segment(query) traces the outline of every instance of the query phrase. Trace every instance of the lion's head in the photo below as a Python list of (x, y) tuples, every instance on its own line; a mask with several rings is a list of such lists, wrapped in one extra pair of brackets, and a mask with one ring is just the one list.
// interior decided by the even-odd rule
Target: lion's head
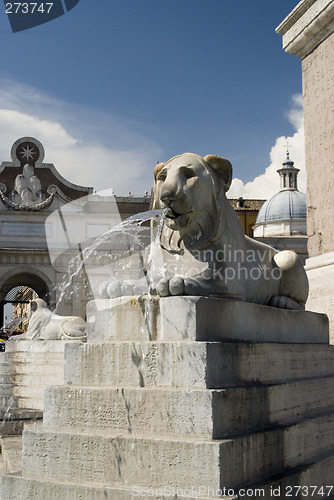
[(171, 159), (166, 163), (161, 163), (156, 166), (154, 173), (155, 179), (153, 208), (166, 209), (166, 214), (163, 246), (169, 250), (173, 247), (181, 248), (182, 243), (188, 250), (201, 249), (210, 244), (217, 236), (223, 223), (221, 216), (222, 200), (226, 199), (225, 192), (229, 189), (232, 178), (232, 166), (228, 160), (214, 155), (208, 155), (203, 158), (196, 154), (186, 153)]
[(48, 310), (47, 308), (47, 304), (43, 299), (37, 298), (35, 299), (30, 301), (27, 307), (27, 319), (30, 320), (31, 316), (39, 310)]

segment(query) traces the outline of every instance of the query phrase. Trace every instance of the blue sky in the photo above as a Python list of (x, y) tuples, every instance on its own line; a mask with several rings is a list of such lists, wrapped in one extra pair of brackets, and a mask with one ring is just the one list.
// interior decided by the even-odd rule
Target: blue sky
[[(227, 157), (233, 164), (236, 181), (232, 194), (265, 198), (278, 189), (278, 175), (274, 172), (285, 158), (284, 145), (287, 136), (291, 145), (291, 156), (302, 170), (300, 176), (303, 184), (303, 139), (301, 98), (301, 64), (299, 59), (283, 52), (281, 36), (275, 33), (275, 28), (299, 2), (289, 0), (81, 0), (75, 8), (60, 18), (36, 28), (13, 34), (4, 10), (0, 17), (0, 39), (2, 43), (0, 74), (0, 160), (8, 161), (11, 144), (20, 136), (34, 136), (44, 144), (47, 161), (53, 162), (62, 175), (77, 184), (91, 185), (99, 189), (112, 186), (117, 194), (125, 194), (128, 190), (138, 195), (151, 188), (153, 165), (188, 150), (203, 155), (211, 153)], [(259, 176), (262, 181), (252, 182)]]

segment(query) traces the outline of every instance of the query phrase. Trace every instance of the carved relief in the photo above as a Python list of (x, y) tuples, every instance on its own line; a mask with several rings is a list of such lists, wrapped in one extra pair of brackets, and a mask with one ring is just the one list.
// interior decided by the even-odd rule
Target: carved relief
[(16, 176), (13, 187), (6, 197), (7, 187), (5, 184), (0, 184), (0, 198), (7, 207), (15, 210), (34, 211), (38, 211), (49, 206), (52, 202), (56, 191), (47, 189), (47, 193), (42, 189), (42, 185), (39, 177), (35, 174), (35, 170), (34, 166), (37, 161), (43, 159), (44, 153), (36, 140), (36, 144), (30, 141), (25, 141), (17, 143), (14, 151), (12, 151), (13, 160), (19, 162), (22, 167), (22, 172)]

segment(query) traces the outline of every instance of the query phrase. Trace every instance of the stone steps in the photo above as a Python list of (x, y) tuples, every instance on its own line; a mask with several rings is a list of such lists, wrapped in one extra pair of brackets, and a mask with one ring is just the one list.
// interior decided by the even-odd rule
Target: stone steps
[[(43, 364), (34, 364), (27, 362), (30, 360), (25, 360), (17, 361), (12, 359), (5, 363), (0, 363), (0, 375), (5, 375), (10, 368), (13, 373), (19, 374), (26, 371), (26, 368), (30, 372), (35, 373), (39, 373), (43, 369), (44, 361), (42, 357)], [(59, 360), (64, 358), (63, 356), (59, 356), (57, 352), (53, 358), (54, 362), (49, 359), (50, 363), (50, 366), (54, 366), (57, 370)]]
[(6, 343), (6, 350), (0, 358), (0, 408), (7, 409), (15, 401), (14, 406), (24, 408), (43, 409), (43, 404), (44, 390), (46, 386), (51, 385), (63, 384), (64, 380), (64, 351), (65, 343), (60, 341), (38, 341), (12, 340)]
[(15, 384), (11, 383), (7, 383), (9, 384), (1, 384), (0, 386), (0, 390), (1, 390), (0, 394), (3, 399), (4, 397), (6, 401), (8, 399), (12, 396), (14, 396), (13, 391)]
[(43, 414), (40, 410), (28, 409), (22, 407), (18, 408), (9, 406), (6, 411), (5, 409), (0, 412), (0, 436), (14, 436), (22, 434), (23, 426), (28, 423), (37, 421), (42, 420)]
[[(17, 408), (18, 406), (18, 399), (17, 397), (9, 396), (0, 396), (0, 407), (1, 409), (6, 411), (9, 408)], [(0, 389), (1, 391), (1, 387)]]
[[(328, 325), (325, 317), (296, 311), (285, 311), (215, 299), (185, 297), (156, 300), (146, 308), (145, 299), (133, 297), (122, 300), (94, 302), (88, 309), (90, 331), (88, 344), (65, 343), (65, 385), (46, 388), (44, 421), (42, 425), (28, 426), (23, 433), (22, 477), (18, 474), (3, 476), (3, 500), (15, 498), (41, 500), (103, 499), (122, 500), (133, 498), (132, 488), (199, 488), (206, 485), (215, 490), (225, 487), (236, 491), (245, 485), (264, 484), (268, 488), (281, 478), (313, 480), (328, 482), (334, 454), (334, 346), (328, 346)], [(157, 493), (153, 498), (164, 500), (169, 497)], [(199, 498), (208, 500), (213, 495), (205, 494)]]
[(12, 473), (20, 471), (22, 467), (22, 436), (7, 436), (5, 437), (1, 437), (0, 440), (1, 454), (3, 459), (4, 469), (5, 473)]
[[(333, 473), (334, 469), (334, 453), (329, 453), (315, 463), (312, 463), (306, 466), (302, 466), (284, 471), (284, 474), (277, 475), (264, 481), (251, 484), (243, 488), (243, 490), (250, 490), (248, 495), (241, 491), (241, 495), (237, 494), (237, 499), (254, 499), (254, 492), (261, 491), (257, 498), (279, 498), (285, 500), (290, 497), (292, 498), (333, 499), (334, 495)], [(305, 487), (299, 491), (298, 487)]]
[(18, 407), (18, 408), (23, 409), (27, 409), (31, 408), (38, 409), (41, 411), (43, 411), (44, 404), (44, 400), (43, 395), (39, 397), (33, 397), (29, 395), (26, 396), (28, 397), (18, 397), (17, 401)]
[(0, 392), (5, 396), (2, 396), (2, 409), (6, 411), (9, 408), (15, 408), (43, 410), (44, 392), (45, 387), (52, 383), (59, 383), (59, 379), (58, 377), (47, 379), (39, 377), (39, 384), (37, 378), (35, 384), (29, 384), (25, 379), (23, 384), (12, 384), (5, 387), (0, 384)]
[(327, 345), (282, 344), (198, 342), (110, 342), (102, 344), (92, 343), (83, 344), (73, 343), (66, 344), (65, 383), (84, 386), (128, 386), (197, 387), (220, 388), (273, 384), (324, 377), (334, 376), (334, 347)]
[(18, 373), (20, 374), (9, 373), (5, 375), (0, 376), (0, 387), (3, 388), (7, 385), (20, 385), (22, 384), (30, 386), (36, 385), (40, 385), (42, 377), (44, 385), (56, 385), (59, 380), (59, 376), (63, 373), (63, 370), (57, 370), (58, 374), (52, 369), (49, 374), (35, 373)]
[[(45, 387), (51, 385), (59, 385), (59, 376), (54, 376), (44, 375), (46, 376), (33, 377), (35, 378), (25, 377), (23, 378), (21, 383), (17, 383), (13, 384), (14, 389), (13, 394), (14, 396), (18, 396), (22, 395), (22, 392), (26, 392), (31, 394), (33, 397), (35, 394), (41, 394), (40, 386)], [(43, 392), (42, 395), (43, 397)]]
[(272, 426), (292, 424), (304, 419), (334, 411), (334, 377), (323, 378), (268, 386), (243, 387), (217, 390), (149, 387), (149, 388), (128, 388), (59, 386), (47, 388), (45, 394), (45, 408), (43, 421), (46, 427), (53, 427), (56, 423), (63, 428), (85, 432), (95, 427), (108, 433), (126, 432), (133, 435), (147, 433), (152, 435), (169, 436), (193, 436), (206, 438), (221, 439), (248, 432), (266, 429)]
[[(269, 477), (286, 469), (313, 462), (325, 454), (333, 451), (334, 423), (334, 414), (324, 416), (308, 419), (296, 424), (224, 440), (214, 440), (191, 437), (174, 439), (144, 435), (129, 436), (125, 435), (110, 436), (105, 430), (97, 432), (95, 427), (89, 432), (77, 432), (73, 430), (39, 428), (24, 430), (24, 450), (22, 464), (23, 475), (29, 475), (33, 470), (35, 475), (50, 479), (83, 481), (98, 482), (105, 485), (128, 484), (146, 487), (169, 485), (182, 488), (186, 485), (198, 487), (207, 483), (218, 489), (223, 485), (230, 488), (234, 488)], [(148, 470), (150, 475), (143, 474), (143, 470)], [(48, 450), (47, 457), (44, 449)]]
[(36, 353), (51, 353), (49, 352), (58, 353), (62, 353), (64, 350), (64, 346), (62, 342), (57, 341), (53, 340), (45, 341), (34, 341), (21, 339), (17, 337), (15, 337), (6, 342), (6, 347), (5, 356), (11, 353), (22, 353), (26, 355), (30, 355)]
[[(2, 454), (0, 454), (0, 477), (4, 474), (6, 473), (4, 462)], [(1, 490), (0, 492), (0, 500), (1, 500)]]
[[(23, 478), (18, 472), (5, 477), (3, 483), (4, 498), (10, 498), (11, 493), (13, 499), (28, 500), (44, 500), (48, 498), (63, 500), (75, 500), (80, 498), (80, 500), (132, 500), (136, 497), (142, 499), (144, 495), (140, 495), (143, 491), (136, 488), (121, 488), (101, 486), (93, 486), (90, 484), (61, 481), (46, 481), (41, 479), (27, 478)], [(271, 485), (252, 485), (248, 487), (250, 491), (251, 495), (245, 495), (242, 491), (242, 497), (237, 494), (232, 496), (220, 495), (218, 498), (222, 500), (230, 500), (241, 499), (252, 500), (262, 498), (268, 499), (271, 498), (287, 499), (285, 492), (290, 493), (290, 489), (285, 490), (287, 487), (303, 485), (309, 487), (313, 484), (306, 482), (300, 483), (301, 474), (297, 473), (293, 473), (288, 475), (289, 484), (284, 484), (285, 480), (274, 481)], [(161, 496), (165, 489), (146, 490), (146, 498), (153, 498), (156, 500), (167, 500), (171, 497), (172, 489), (165, 488), (166, 496)], [(333, 500), (334, 496), (329, 496), (315, 493), (310, 489), (312, 496), (307, 497), (300, 494), (292, 497), (301, 500), (307, 498), (318, 500), (322, 499)], [(198, 500), (198, 490), (194, 492), (197, 496), (191, 496), (191, 490), (184, 489), (183, 493), (187, 494), (186, 498), (189, 500)], [(201, 500), (214, 500), (208, 484), (203, 489), (209, 492), (210, 498), (204, 494), (200, 496)], [(306, 473), (312, 473), (313, 465), (304, 469)], [(276, 489), (281, 487), (281, 492), (278, 497)], [(275, 496), (271, 495), (271, 487), (275, 492)], [(325, 488), (325, 492), (330, 490)]]
[[(49, 352), (43, 351), (34, 351), (16, 350), (12, 349), (10, 352), (6, 346), (6, 352), (2, 353), (1, 358), (2, 363), (7, 364), (12, 362), (13, 360), (19, 362), (23, 363), (29, 360), (40, 360), (45, 361), (50, 360), (51, 363), (53, 358), (61, 358), (62, 352), (56, 351)], [(12, 345), (17, 346), (18, 342), (14, 344)], [(35, 341), (38, 342), (47, 342), (45, 341)], [(48, 340), (48, 342), (53, 342), (52, 340)]]
[[(44, 500), (47, 498), (54, 500), (131, 500), (145, 497), (140, 493), (146, 493), (139, 489), (128, 487), (113, 487), (102, 485), (93, 485), (87, 482), (77, 483), (73, 481), (69, 482), (65, 480), (60, 481), (31, 478), (22, 477), (18, 472), (14, 474), (5, 476), (2, 483), (3, 499), (9, 498), (23, 500)], [(173, 490), (166, 488), (165, 492), (167, 496), (161, 496), (157, 490), (157, 495), (153, 495), (153, 490), (147, 491), (146, 497), (162, 500), (166, 500), (177, 497), (172, 496)], [(236, 496), (220, 496), (220, 500), (233, 500), (237, 498)], [(194, 497), (187, 494), (192, 492), (185, 491), (187, 500), (198, 500), (198, 496)], [(213, 500), (212, 496), (200, 496), (201, 500)]]
[(4, 359), (4, 363), (0, 363), (5, 367), (14, 363), (22, 367), (29, 363), (39, 365), (43, 365), (48, 362), (51, 365), (57, 365), (59, 361), (63, 359), (63, 355), (60, 353), (33, 353), (27, 354), (23, 352), (19, 352), (17, 353), (8, 353), (8, 356)]

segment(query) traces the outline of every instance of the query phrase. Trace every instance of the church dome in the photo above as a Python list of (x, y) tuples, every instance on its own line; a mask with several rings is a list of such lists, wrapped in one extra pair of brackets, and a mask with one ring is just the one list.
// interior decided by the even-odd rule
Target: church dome
[(253, 232), (254, 237), (275, 237), (298, 236), (303, 236), (307, 234), (306, 223), (306, 195), (298, 191), (297, 184), (297, 179), (299, 171), (294, 165), (294, 163), (289, 157), (289, 153), (287, 150), (287, 157), (281, 168), (277, 171), (280, 177), (281, 190), (265, 202), (259, 211)]
[(306, 219), (306, 195), (296, 190), (283, 190), (277, 193), (264, 203), (259, 212), (256, 222), (257, 224), (269, 221), (295, 219)]

